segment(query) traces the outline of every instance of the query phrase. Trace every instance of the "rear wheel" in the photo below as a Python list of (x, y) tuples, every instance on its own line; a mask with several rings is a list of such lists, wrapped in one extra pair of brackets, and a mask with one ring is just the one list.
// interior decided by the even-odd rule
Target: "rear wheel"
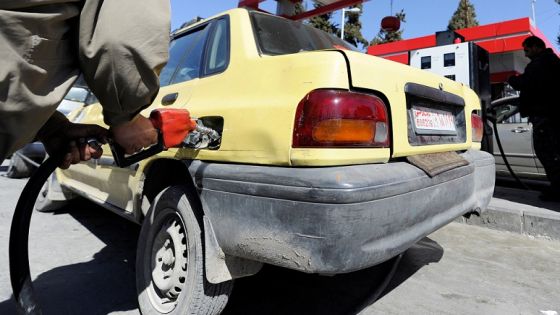
[(192, 206), (196, 204), (197, 196), (191, 193), (184, 187), (169, 187), (159, 194), (149, 211), (143, 223), (138, 243), (136, 262), (136, 270), (137, 288), (140, 310), (142, 314), (219, 314), (225, 306), (232, 288), (232, 281), (216, 284), (209, 283), (204, 274), (203, 245), (203, 235), (201, 227)]

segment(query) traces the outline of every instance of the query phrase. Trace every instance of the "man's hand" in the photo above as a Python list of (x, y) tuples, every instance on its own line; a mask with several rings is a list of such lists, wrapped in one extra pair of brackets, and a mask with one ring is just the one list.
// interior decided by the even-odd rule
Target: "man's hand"
[(141, 115), (137, 115), (133, 120), (116, 126), (111, 127), (112, 139), (123, 148), (126, 154), (132, 154), (157, 143), (158, 137), (157, 131), (153, 126), (149, 119)]
[(103, 152), (102, 149), (93, 147), (87, 144), (85, 140), (89, 138), (94, 138), (103, 143), (107, 143), (109, 131), (97, 125), (85, 124), (76, 124), (66, 120), (59, 126), (48, 133), (39, 136), (39, 140), (43, 143), (48, 154), (52, 156), (66, 153), (59, 167), (66, 170), (72, 164), (76, 164), (82, 161), (86, 161), (92, 158), (100, 158)]

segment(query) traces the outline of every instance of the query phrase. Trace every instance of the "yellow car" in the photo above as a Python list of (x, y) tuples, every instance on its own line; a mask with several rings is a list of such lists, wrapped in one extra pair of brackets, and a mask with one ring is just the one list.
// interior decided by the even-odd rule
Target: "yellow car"
[[(203, 149), (173, 149), (126, 168), (116, 167), (107, 147), (101, 159), (59, 170), (43, 192), (43, 205), (74, 195), (80, 195), (142, 225), (137, 254), (137, 286), (142, 314), (218, 314), (226, 304), (234, 279), (254, 274), (266, 263), (310, 273), (331, 274), (346, 273), (376, 265), (400, 254), (419, 240), (463, 214), (485, 209), (493, 193), (495, 172), (493, 155), (481, 151), (482, 126), (479, 97), (468, 87), (440, 76), (355, 51), (345, 42), (302, 23), (246, 9), (235, 9), (174, 32), (170, 51), (170, 61), (161, 74), (161, 91), (145, 114), (156, 108), (183, 108), (220, 134), (222, 138)], [(74, 116), (80, 122), (102, 124), (101, 107), (96, 105), (86, 107)]]

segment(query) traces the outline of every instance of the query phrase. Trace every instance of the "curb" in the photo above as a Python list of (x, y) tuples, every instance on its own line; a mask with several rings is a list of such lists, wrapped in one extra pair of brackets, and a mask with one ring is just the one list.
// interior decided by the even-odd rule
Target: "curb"
[[(531, 205), (532, 198), (525, 203), (513, 202), (509, 200), (493, 197), (487, 209), (480, 215), (461, 216), (456, 219), (455, 222), (484, 227), (497, 230), (512, 232), (529, 236), (554, 240), (560, 240), (560, 209), (560, 203), (545, 203), (546, 208)], [(520, 192), (516, 192), (517, 196)]]

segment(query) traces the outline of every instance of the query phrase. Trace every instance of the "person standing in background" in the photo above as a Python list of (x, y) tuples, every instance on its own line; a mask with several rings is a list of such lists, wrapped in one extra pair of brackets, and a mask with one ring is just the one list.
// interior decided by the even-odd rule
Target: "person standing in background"
[(544, 167), (551, 186), (540, 194), (539, 199), (546, 201), (560, 201), (560, 121), (560, 98), (558, 92), (560, 88), (560, 59), (550, 48), (546, 48), (544, 41), (537, 36), (530, 36), (524, 40), (522, 44), (525, 54), (530, 60), (523, 74), (510, 77), (507, 82), (515, 89), (520, 91), (520, 113), (522, 117), (528, 117), (533, 126), (533, 145), (537, 156)]

